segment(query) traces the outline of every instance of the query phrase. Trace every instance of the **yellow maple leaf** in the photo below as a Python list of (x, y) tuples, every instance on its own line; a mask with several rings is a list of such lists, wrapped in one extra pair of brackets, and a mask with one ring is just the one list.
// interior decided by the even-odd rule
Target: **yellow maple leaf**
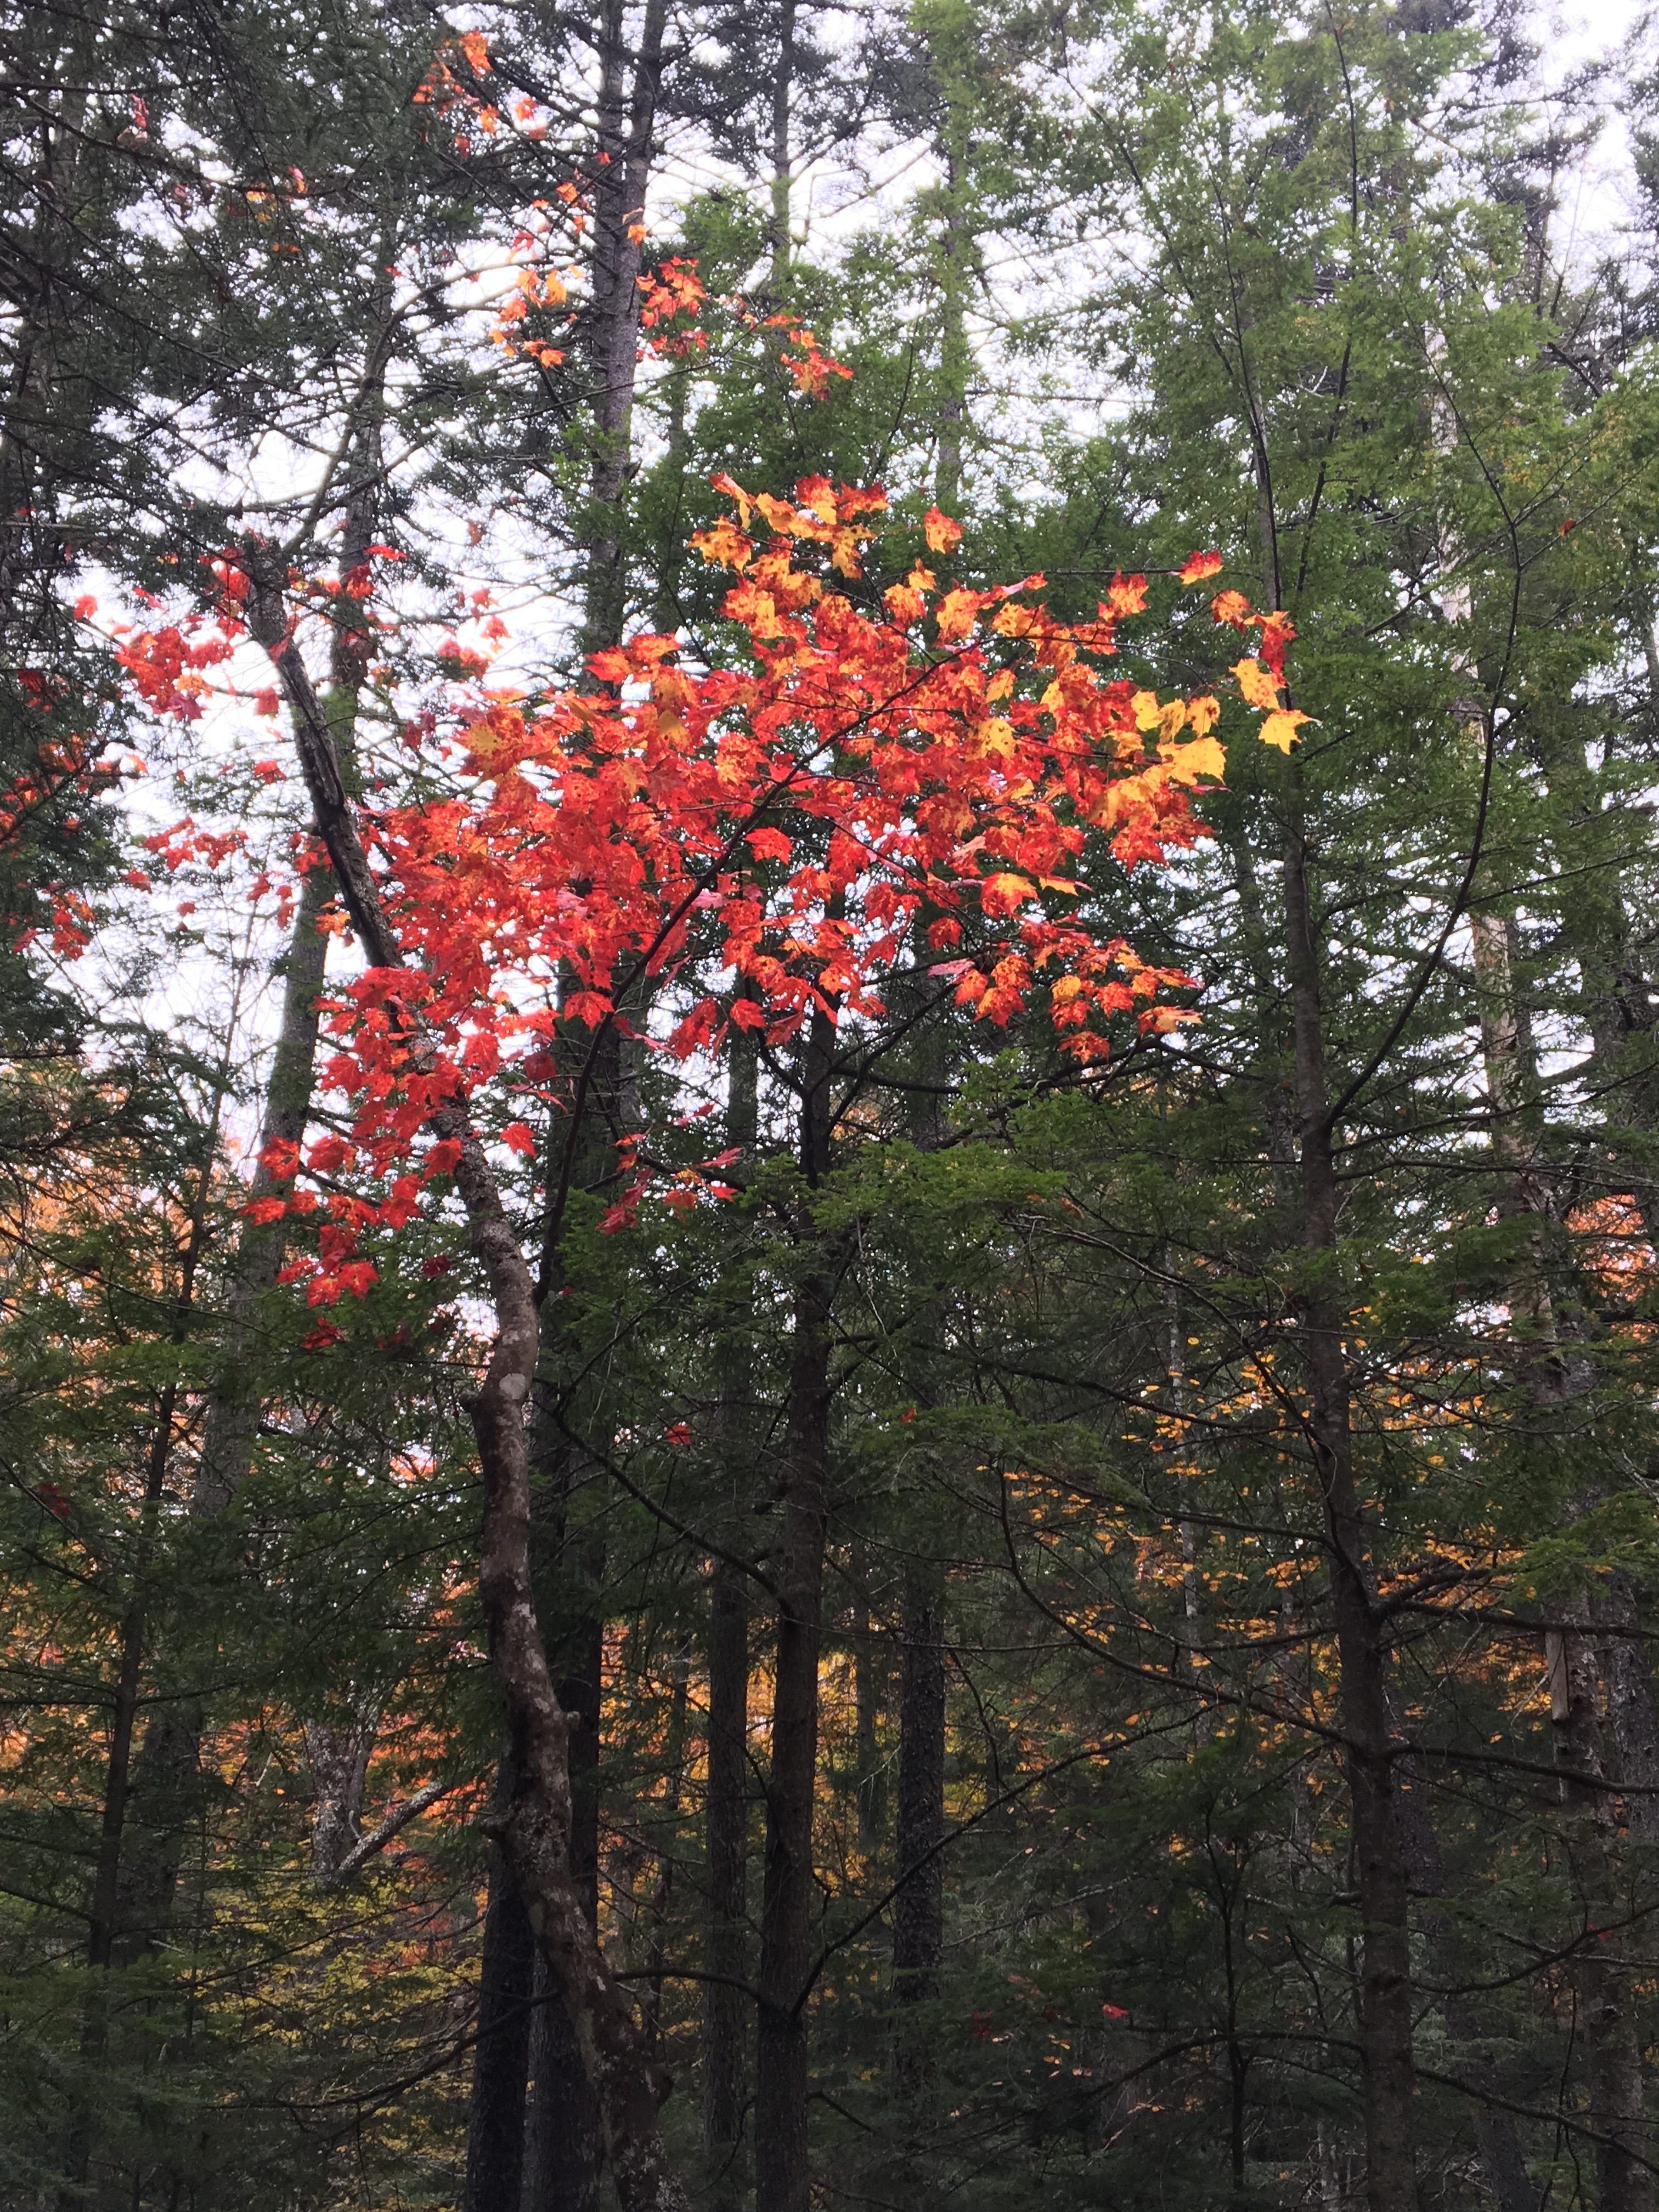
[(972, 733), (973, 750), (976, 752), (1006, 759), (1012, 757), (1017, 744), (1012, 723), (1004, 717), (991, 717), (977, 725)]
[(1220, 708), (1218, 701), (1212, 695), (1201, 695), (1187, 702), (1187, 713), (1191, 727), (1200, 737), (1208, 733), (1215, 726), (1219, 717)]
[(1311, 718), (1299, 710), (1280, 708), (1268, 714), (1261, 726), (1259, 734), (1263, 742), (1274, 746), (1287, 754), (1297, 736), (1298, 726)]
[(710, 565), (720, 565), (740, 571), (746, 566), (753, 553), (752, 542), (726, 519), (722, 519), (710, 527), (693, 532), (691, 542), (695, 548)]
[(958, 587), (951, 590), (940, 600), (936, 610), (938, 635), (940, 642), (948, 642), (966, 637), (972, 629), (979, 607), (978, 594)]
[(1273, 709), (1278, 706), (1279, 686), (1271, 672), (1256, 658), (1246, 658), (1233, 665), (1232, 671), (1247, 702), (1260, 708)]
[(1222, 777), (1226, 764), (1223, 748), (1214, 736), (1204, 735), (1185, 743), (1165, 749), (1163, 756), (1171, 781), (1191, 787), (1202, 776)]
[(1006, 871), (995, 873), (982, 880), (980, 887), (982, 906), (988, 914), (1011, 914), (1035, 896), (1035, 887), (1026, 878)]

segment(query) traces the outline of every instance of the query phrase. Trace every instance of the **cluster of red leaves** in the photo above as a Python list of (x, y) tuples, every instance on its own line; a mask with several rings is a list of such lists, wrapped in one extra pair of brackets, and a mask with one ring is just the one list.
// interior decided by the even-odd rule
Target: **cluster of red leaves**
[[(102, 739), (71, 732), (46, 738), (37, 745), (29, 765), (0, 790), (0, 857), (23, 842), (32, 830), (78, 794), (90, 801), (119, 776), (119, 766), (102, 755)], [(88, 945), (95, 916), (85, 896), (53, 881), (36, 881), (33, 888), (49, 902), (48, 940), (53, 951), (64, 958), (77, 958)], [(64, 705), (64, 687), (27, 668), (16, 672), (27, 702), (46, 711)], [(40, 939), (40, 927), (9, 910), (3, 917), (15, 950), (21, 951)], [(62, 826), (72, 834), (81, 827), (80, 818), (73, 813), (62, 817)]]
[(702, 283), (696, 258), (675, 257), (636, 279), (640, 293), (639, 320), (649, 349), (659, 355), (678, 357), (708, 349), (710, 334), (702, 320), (709, 307), (719, 307), (744, 331), (776, 331), (781, 333), (780, 363), (804, 397), (823, 398), (832, 379), (852, 380), (853, 370), (825, 353), (811, 330), (787, 309), (760, 316), (739, 294), (712, 300)]
[[(808, 478), (788, 502), (722, 483), (736, 509), (693, 541), (733, 576), (724, 609), (744, 633), (744, 665), (688, 670), (673, 637), (643, 635), (590, 663), (599, 688), (544, 699), (487, 695), (460, 732), (460, 787), (442, 800), (382, 811), (365, 825), (409, 968), (369, 970), (346, 987), (329, 1014), (338, 1044), (325, 1079), (356, 1098), (361, 1164), (383, 1173), (404, 1163), (433, 1109), (507, 1074), (534, 1096), (552, 1092), (554, 1026), (613, 1019), (618, 979), (647, 973), (688, 983), (722, 969), (738, 988), (698, 991), (666, 1043), (678, 1054), (715, 1049), (732, 1023), (785, 1041), (817, 1005), (841, 1020), (880, 1018), (882, 981), (924, 938), (958, 1002), (1000, 1025), (1040, 994), (1073, 1054), (1100, 1058), (1116, 1017), (1164, 1029), (1188, 1017), (1164, 998), (1188, 981), (1065, 915), (1089, 831), (1099, 828), (1121, 863), (1156, 862), (1202, 835), (1191, 793), (1222, 766), (1214, 699), (1164, 701), (1108, 672), (1120, 621), (1145, 605), (1145, 578), (1118, 578), (1092, 621), (1066, 624), (1044, 611), (1039, 577), (1000, 590), (943, 589), (921, 565), (883, 596), (848, 594), (887, 506), (884, 495)], [(940, 550), (960, 533), (936, 513), (926, 528)]]
[[(1189, 983), (1071, 912), (1091, 831), (1125, 867), (1158, 862), (1204, 835), (1193, 796), (1224, 768), (1212, 695), (1166, 699), (1111, 672), (1121, 623), (1145, 610), (1146, 577), (1119, 574), (1088, 621), (1062, 622), (1046, 609), (1040, 575), (991, 590), (939, 582), (921, 560), (879, 594), (863, 581), (871, 540), (888, 529), (885, 495), (811, 477), (784, 501), (717, 478), (732, 509), (693, 540), (732, 580), (723, 606), (742, 640), (726, 666), (686, 667), (676, 638), (646, 635), (591, 660), (589, 686), (534, 700), (505, 690), (477, 694), (450, 743), (447, 796), (363, 816), (363, 831), (407, 964), (358, 975), (326, 1008), (335, 1045), (325, 1080), (356, 1102), (352, 1135), (315, 1144), (304, 1164), (313, 1180), (350, 1169), (380, 1180), (382, 1198), (297, 1188), (300, 1155), (264, 1162), (274, 1187), (249, 1212), (323, 1216), (318, 1253), (289, 1269), (315, 1305), (368, 1291), (374, 1271), (355, 1255), (361, 1232), (407, 1223), (424, 1182), (453, 1170), (458, 1143), (416, 1144), (434, 1111), (494, 1085), (498, 1098), (557, 1099), (555, 1029), (615, 1021), (623, 987), (653, 976), (686, 1010), (659, 1048), (682, 1056), (716, 1050), (733, 1024), (785, 1042), (817, 1006), (840, 1024), (880, 1020), (884, 980), (918, 955), (976, 1018), (1001, 1026), (1024, 1005), (1042, 1004), (1066, 1051), (1085, 1063), (1103, 1057), (1122, 1017), (1146, 1031), (1194, 1018), (1168, 997)], [(1261, 629), (1262, 656), (1237, 665), (1243, 696), (1277, 716), (1288, 623), (1224, 592), (1211, 603), (1217, 622)], [(935, 508), (922, 526), (930, 553), (950, 552), (961, 530)], [(135, 640), (122, 657), (135, 675), (170, 663)], [(1190, 585), (1216, 573), (1218, 556), (1197, 554), (1176, 574)], [(534, 1150), (521, 1120), (502, 1132), (514, 1150)]]
[(207, 618), (196, 614), (156, 630), (135, 633), (117, 646), (115, 657), (142, 699), (156, 714), (184, 720), (198, 720), (203, 712), (201, 699), (209, 688), (204, 671), (229, 659), (235, 642), (225, 626), (216, 626), (204, 636), (198, 637)]

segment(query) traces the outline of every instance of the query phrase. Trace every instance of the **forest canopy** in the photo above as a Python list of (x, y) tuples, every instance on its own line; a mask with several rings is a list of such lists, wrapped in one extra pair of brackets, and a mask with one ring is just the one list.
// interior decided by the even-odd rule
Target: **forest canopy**
[(602, 0), (591, 15), (546, 0), (10, 0), (0, 34), (0, 2206), (34, 2212), (1655, 2212), (1659, 2203), (1659, 42), (1648, 16), (1573, 35), (1517, 0), (1202, 6), (1195, 0)]

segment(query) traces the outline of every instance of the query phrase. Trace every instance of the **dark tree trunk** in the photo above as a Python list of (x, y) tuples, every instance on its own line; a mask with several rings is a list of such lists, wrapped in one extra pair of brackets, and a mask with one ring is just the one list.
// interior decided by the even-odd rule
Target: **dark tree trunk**
[(748, 2000), (741, 1985), (748, 1978), (748, 1578), (738, 1565), (717, 1559), (711, 1566), (708, 1663), (709, 1701), (706, 1794), (707, 1965), (711, 1979), (705, 1984), (702, 2110), (707, 2186), (711, 2204), (740, 2204), (744, 2193), (744, 2146), (748, 2089)]
[(1595, 1655), (1589, 1637), (1570, 1631), (1550, 1634), (1548, 1644), (1552, 1724), (1568, 1827), (1567, 1847), (1574, 1891), (1585, 1919), (1583, 1950), (1577, 1973), (1587, 2050), (1588, 2119), (1595, 2135), (1599, 2212), (1655, 2212), (1654, 2178), (1649, 2167), (1650, 2144), (1635, 1980), (1623, 1933), (1612, 1924), (1619, 1916), (1608, 1793), (1602, 1786)]
[[(468, 2132), (464, 2212), (509, 2212), (520, 2204), (526, 2137), (526, 2100), (536, 1948), (528, 1915), (500, 1849), (492, 1851), (486, 1913)], [(512, 1788), (498, 1786), (497, 1800), (504, 1807)]]
[(1321, 951), (1311, 900), (1298, 763), (1286, 763), (1284, 873), (1287, 951), (1290, 963), (1304, 1243), (1316, 1260), (1302, 1315), (1303, 1355), (1310, 1401), (1307, 1432), (1322, 1501), (1332, 1607), (1337, 1640), (1352, 1853), (1363, 1928), (1358, 2021), (1364, 2108), (1369, 2212), (1416, 2212), (1414, 2086), (1407, 1883), (1394, 1789), (1387, 1631), (1374, 1599), (1367, 1530), (1354, 1474), (1342, 1310), (1329, 1275), (1337, 1242), (1338, 1185), (1325, 1066), (1321, 990)]
[(892, 1905), (893, 1996), (902, 2009), (895, 2034), (895, 2069), (900, 2096), (915, 2099), (926, 2091), (933, 2078), (930, 2026), (905, 2021), (903, 2008), (928, 2005), (937, 1998), (943, 1946), (943, 1869), (945, 1685), (942, 1611), (936, 1577), (921, 1564), (907, 1571), (902, 1613), (897, 1806), (894, 1856), (899, 1887)]
[(546, 1961), (538, 1957), (534, 1976), (520, 2212), (593, 2212), (599, 2202), (602, 2144), (599, 2113), (568, 2006), (556, 1988)]
[(832, 1255), (811, 1216), (812, 1194), (828, 1166), (833, 1018), (819, 1007), (810, 1023), (804, 1069), (801, 1159), (807, 1188), (803, 1200), (804, 1272), (797, 1287), (783, 1470), (782, 1528), (775, 1569), (779, 1595), (761, 1930), (756, 2111), (757, 2187), (759, 2212), (808, 2212), (810, 2200), (807, 2002), (816, 1891), (812, 1843), (827, 1504), (827, 1442), (831, 1400)]
[[(705, 1811), (705, 1955), (709, 1978), (703, 1989), (702, 2118), (705, 2185), (708, 2203), (724, 2212), (744, 2203), (748, 2191), (747, 2119), (750, 2075), (749, 1923), (749, 1577), (741, 1563), (754, 1504), (753, 1297), (743, 1276), (717, 1352), (721, 1385), (715, 1415), (715, 1442), (726, 1462), (726, 1494), (719, 1522), (723, 1553), (710, 1562), (708, 1647), (708, 1705)], [(752, 1168), (758, 1131), (759, 1054), (752, 1033), (734, 1030), (730, 1053), (726, 1136), (746, 1170)]]
[(1609, 1730), (1618, 1755), (1618, 1782), (1626, 1793), (1624, 1802), (1627, 1832), (1632, 1841), (1649, 1846), (1659, 1842), (1659, 1737), (1640, 1595), (1636, 1581), (1623, 1569), (1610, 1571), (1597, 1596), (1596, 1618), (1604, 1648), (1603, 1670), (1607, 1688)]

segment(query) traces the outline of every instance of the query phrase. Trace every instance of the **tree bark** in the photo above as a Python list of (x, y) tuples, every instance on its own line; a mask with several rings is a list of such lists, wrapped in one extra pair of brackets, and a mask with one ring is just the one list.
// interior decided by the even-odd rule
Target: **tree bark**
[(1364, 2107), (1368, 2212), (1416, 2212), (1413, 2069), (1407, 1884), (1395, 1804), (1388, 1691), (1389, 1648), (1385, 1624), (1374, 1600), (1367, 1530), (1352, 1463), (1350, 1396), (1336, 1271), (1338, 1183), (1324, 1056), (1320, 947), (1311, 899), (1299, 763), (1286, 762), (1284, 883), (1297, 1105), (1304, 1241), (1310, 1259), (1300, 1329), (1310, 1399), (1307, 1429), (1322, 1503), (1331, 1601), (1337, 1642), (1352, 1853), (1363, 1927), (1358, 2021)]
[[(1534, 1051), (1513, 979), (1511, 931), (1502, 917), (1477, 913), (1471, 920), (1493, 1152), (1503, 1170), (1498, 1211), (1526, 1224), (1512, 1260), (1508, 1292), (1516, 1375), (1538, 1413), (1546, 1416), (1587, 1387), (1589, 1378), (1568, 1356), (1558, 1324), (1544, 1233), (1550, 1205)], [(1622, 1778), (1641, 1783), (1654, 1775), (1656, 1740), (1651, 1686), (1637, 1626), (1635, 1588), (1623, 1575), (1583, 1589), (1568, 1610), (1580, 1616), (1581, 1627), (1548, 1638), (1553, 1735), (1568, 1820), (1567, 1857), (1575, 1899), (1589, 1928), (1604, 1931), (1617, 1915), (1617, 1852), (1601, 1745), (1595, 1627), (1606, 1628), (1609, 1716)], [(1601, 2212), (1654, 2212), (1643, 2084), (1642, 2042), (1635, 1972), (1621, 1936), (1597, 1931), (1587, 1942), (1577, 1976), (1586, 2026), (1589, 2111), (1596, 2134)], [(1585, 1510), (1602, 1487), (1594, 1476), (1567, 1504), (1569, 1521)], [(1628, 1801), (1646, 1828), (1655, 1814), (1638, 1788)]]
[(622, 506), (631, 469), (631, 417), (637, 370), (639, 240), (629, 233), (641, 228), (650, 173), (666, 15), (665, 0), (647, 0), (629, 88), (623, 0), (605, 0), (601, 30), (597, 170), (593, 196), (592, 305), (589, 356), (593, 380), (582, 647), (585, 655), (617, 642), (624, 625), (627, 602)]
[[(512, 1784), (507, 1803), (486, 1820), (502, 1847), (541, 1952), (574, 2023), (598, 2105), (622, 2212), (689, 2212), (689, 2198), (668, 2160), (655, 2124), (668, 2080), (652, 2058), (626, 1996), (606, 1967), (572, 1869), (572, 1808), (568, 1757), (571, 1717), (559, 1699), (539, 1629), (530, 1568), (531, 1492), (526, 1419), (541, 1343), (535, 1281), (506, 1212), (489, 1161), (459, 1101), (439, 1105), (428, 1118), (433, 1134), (460, 1144), (454, 1179), (495, 1319), (495, 1334), (482, 1382), (469, 1405), (484, 1482), (479, 1587), (491, 1658), (507, 1705)], [(329, 729), (297, 653), (286, 649), (281, 585), (261, 547), (248, 546), (250, 627), (274, 653), (294, 714), (296, 744), (316, 821), (351, 921), (372, 963), (392, 970), (407, 967), (382, 909)]]
[(1435, 2002), (1443, 2022), (1455, 2069), (1474, 2103), (1476, 2134), (1486, 2188), (1499, 2212), (1537, 2212), (1537, 2194), (1528, 2176), (1515, 2117), (1495, 2102), (1499, 2085), (1485, 2050), (1481, 2023), (1474, 2000), (1457, 1986), (1462, 1971), (1453, 1918), (1434, 1902), (1448, 1894), (1445, 1867), (1420, 1771), (1404, 1755), (1396, 1766), (1397, 1799), (1401, 1838), (1413, 1890), (1421, 1901), (1419, 1923), (1429, 1972), (1443, 1987)]
[(833, 1287), (830, 1249), (811, 1216), (813, 1194), (828, 1166), (833, 1017), (819, 1006), (809, 1023), (804, 1070), (800, 1158), (805, 1182), (802, 1235), (808, 1249), (794, 1301), (794, 1345), (788, 1391), (780, 1550), (776, 1564), (779, 1592), (761, 1930), (756, 2112), (757, 2187), (760, 2212), (810, 2212), (809, 2077), (806, 2008), (815, 1892), (812, 1835), (817, 1759), (823, 1570), (827, 1527), (827, 1438), (832, 1391), (830, 1371)]
[[(463, 2212), (509, 2212), (520, 2204), (526, 2142), (526, 2108), (536, 1947), (527, 1913), (503, 1854), (498, 1847), (492, 1850), (484, 1930), (470, 2110)], [(498, 1772), (495, 1802), (503, 1810), (514, 1791), (505, 1759)]]
[(1623, 1932), (1614, 1925), (1620, 1911), (1607, 1790), (1602, 1788), (1595, 1650), (1588, 1636), (1561, 1630), (1547, 1637), (1552, 1725), (1568, 1828), (1566, 1844), (1574, 1893), (1583, 1914), (1583, 1953), (1577, 1973), (1587, 2049), (1587, 2118), (1595, 2135), (1599, 2212), (1653, 2212), (1655, 2203), (1635, 1984)]
[[(710, 1562), (708, 1639), (708, 1704), (705, 1812), (705, 1958), (709, 1978), (703, 1988), (702, 2123), (705, 2186), (709, 2204), (724, 2211), (744, 2202), (748, 2176), (745, 2140), (749, 2087), (749, 1812), (750, 1581), (738, 1557), (754, 1498), (752, 1295), (744, 1283), (717, 1352), (722, 1386), (715, 1416), (715, 1441), (727, 1469), (722, 1553)], [(746, 1169), (752, 1167), (757, 1138), (759, 1055), (753, 1033), (734, 1030), (730, 1049), (726, 1139)]]

